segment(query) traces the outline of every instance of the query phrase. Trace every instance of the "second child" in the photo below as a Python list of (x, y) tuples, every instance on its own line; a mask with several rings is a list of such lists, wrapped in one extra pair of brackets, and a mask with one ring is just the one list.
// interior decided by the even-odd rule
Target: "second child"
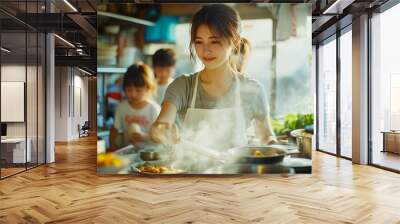
[(163, 102), (165, 93), (168, 86), (173, 80), (173, 78), (175, 71), (176, 59), (176, 55), (174, 51), (171, 49), (167, 48), (165, 49), (160, 49), (156, 51), (152, 57), (152, 60), (155, 76), (156, 77), (158, 86), (155, 98), (156, 101), (160, 106)]

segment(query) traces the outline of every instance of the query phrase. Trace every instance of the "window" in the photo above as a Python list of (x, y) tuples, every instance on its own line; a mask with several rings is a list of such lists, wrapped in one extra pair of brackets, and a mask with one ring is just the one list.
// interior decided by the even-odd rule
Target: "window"
[(371, 89), (371, 119), (372, 123), (371, 127), (372, 141), (372, 163), (376, 165), (382, 166), (400, 171), (400, 132), (391, 132), (400, 130), (400, 64), (398, 61), (398, 54), (400, 47), (398, 40), (400, 39), (400, 34), (395, 28), (400, 20), (400, 5), (397, 5), (381, 13), (374, 15), (371, 20), (372, 28), (372, 58)]
[(352, 34), (351, 30), (341, 35), (340, 40), (340, 119), (341, 123), (340, 128), (340, 142), (341, 146), (340, 148), (341, 156), (352, 158)]
[(319, 120), (318, 127), (318, 146), (320, 150), (332, 153), (336, 153), (336, 91), (336, 41), (333, 36), (332, 40), (319, 46), (318, 51), (318, 113)]
[[(10, 102), (2, 101), (0, 108), (1, 114), (7, 115), (1, 118), (1, 124), (4, 129), (2, 132), (2, 142), (0, 145), (0, 179), (4, 178), (37, 166), (45, 162), (45, 60), (46, 56), (45, 47), (46, 42), (44, 33), (27, 26), (22, 22), (1, 11), (0, 16), (3, 20), (0, 24), (0, 79), (1, 99), (8, 95), (12, 94), (15, 96), (16, 102)], [(13, 12), (23, 17), (25, 13), (41, 13), (43, 12), (40, 6), (44, 4), (44, 1), (27, 2), (17, 1), (13, 1), (3, 2), (2, 0), (1, 7), (8, 7), (16, 12)], [(8, 106), (18, 102), (23, 102), (17, 105), (20, 113), (11, 110)]]

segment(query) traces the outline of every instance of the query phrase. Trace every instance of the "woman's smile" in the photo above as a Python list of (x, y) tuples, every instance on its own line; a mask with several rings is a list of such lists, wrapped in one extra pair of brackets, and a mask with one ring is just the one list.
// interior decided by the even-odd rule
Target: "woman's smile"
[(203, 57), (203, 60), (206, 62), (210, 62), (216, 59), (216, 57)]

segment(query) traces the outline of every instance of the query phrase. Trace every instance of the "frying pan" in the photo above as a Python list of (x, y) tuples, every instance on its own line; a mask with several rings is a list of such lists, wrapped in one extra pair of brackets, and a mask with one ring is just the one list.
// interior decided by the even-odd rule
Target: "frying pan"
[[(233, 157), (232, 159), (237, 160), (235, 161), (239, 163), (262, 164), (271, 164), (280, 162), (283, 160), (287, 153), (287, 151), (281, 148), (277, 148), (268, 146), (245, 146), (241, 147), (233, 148), (228, 151), (229, 155)], [(258, 152), (258, 156), (256, 152)]]

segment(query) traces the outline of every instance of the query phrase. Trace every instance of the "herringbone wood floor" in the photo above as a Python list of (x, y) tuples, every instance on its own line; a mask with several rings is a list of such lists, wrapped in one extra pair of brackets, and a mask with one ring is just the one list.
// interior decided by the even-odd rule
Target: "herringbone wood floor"
[(336, 158), (316, 151), (313, 156), (313, 175), (298, 175), (286, 178), (279, 176), (247, 177), (206, 177), (160, 178), (122, 176), (97, 176), (96, 171), (96, 143), (94, 137), (67, 144), (57, 144), (56, 163), (40, 167), (7, 179), (0, 181), (0, 223), (152, 223), (290, 223), (366, 223), (377, 224), (400, 223), (400, 175), (367, 166), (352, 165), (350, 161)]

